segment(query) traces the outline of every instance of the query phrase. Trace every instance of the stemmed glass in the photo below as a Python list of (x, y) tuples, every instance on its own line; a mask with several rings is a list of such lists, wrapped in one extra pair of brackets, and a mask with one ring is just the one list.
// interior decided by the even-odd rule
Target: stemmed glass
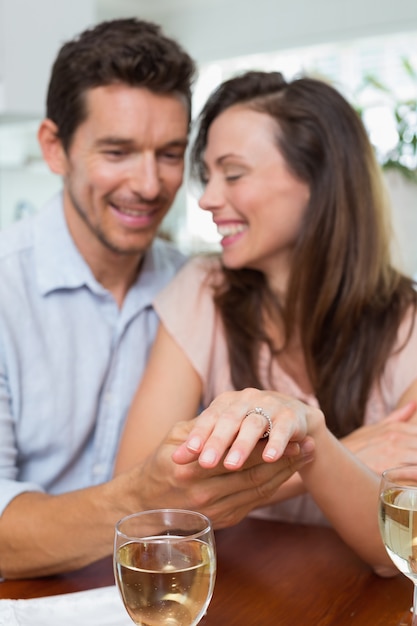
[(126, 609), (133, 622), (139, 626), (196, 626), (205, 614), (213, 593), (216, 571), (216, 559), (214, 535), (210, 521), (206, 516), (192, 511), (173, 509), (159, 509), (132, 514), (120, 520), (115, 526), (114, 559), (114, 567), (115, 579)]
[(412, 581), (414, 585), (412, 616), (411, 626), (417, 626), (417, 465), (410, 464), (388, 469), (383, 472), (381, 482), (379, 504), (379, 522), (381, 534), (387, 551), (395, 566)]

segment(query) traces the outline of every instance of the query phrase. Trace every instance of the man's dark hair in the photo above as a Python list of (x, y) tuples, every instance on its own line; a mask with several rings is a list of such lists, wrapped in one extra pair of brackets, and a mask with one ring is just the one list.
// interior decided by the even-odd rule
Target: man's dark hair
[(85, 96), (87, 90), (116, 83), (122, 83), (135, 87), (145, 87), (155, 93), (179, 95), (187, 106), (191, 120), (191, 86), (195, 71), (195, 63), (176, 41), (166, 36), (157, 24), (133, 18), (106, 21), (84, 31), (77, 37), (62, 46), (52, 68), (47, 97), (47, 116), (58, 126), (58, 134), (65, 150), (68, 150), (77, 127), (84, 121), (87, 115)]

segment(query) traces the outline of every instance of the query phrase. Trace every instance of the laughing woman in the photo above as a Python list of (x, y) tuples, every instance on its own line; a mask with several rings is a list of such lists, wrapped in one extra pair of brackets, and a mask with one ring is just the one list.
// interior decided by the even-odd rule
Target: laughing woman
[(197, 460), (203, 467), (214, 467), (220, 462), (237, 471), (265, 432), (263, 459), (274, 463), (287, 450), (315, 448), (314, 458), (271, 496), (271, 505), (257, 514), (302, 523), (330, 522), (347, 542), (379, 572), (390, 562), (379, 538), (376, 513), (379, 473), (384, 467), (417, 459), (417, 430), (413, 414), (417, 392), (417, 362), (416, 293), (412, 280), (394, 267), (390, 257), (390, 233), (380, 173), (367, 134), (357, 114), (337, 90), (323, 82), (306, 77), (286, 82), (280, 73), (249, 72), (220, 85), (201, 112), (192, 156), (194, 171), (204, 186), (200, 207), (211, 212), (223, 241), (221, 256), (193, 258), (154, 303), (162, 322), (146, 373), (135, 398), (121, 444), (116, 470), (123, 469), (149, 454), (175, 421), (194, 418), (201, 404), (206, 406), (188, 440), (174, 455), (179, 464)]

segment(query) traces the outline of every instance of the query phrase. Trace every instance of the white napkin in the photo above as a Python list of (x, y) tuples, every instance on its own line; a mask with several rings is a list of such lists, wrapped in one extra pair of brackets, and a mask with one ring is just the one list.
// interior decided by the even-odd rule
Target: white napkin
[(0, 600), (0, 626), (134, 626), (124, 607), (117, 588), (114, 586), (60, 595), (32, 599), (8, 600)]

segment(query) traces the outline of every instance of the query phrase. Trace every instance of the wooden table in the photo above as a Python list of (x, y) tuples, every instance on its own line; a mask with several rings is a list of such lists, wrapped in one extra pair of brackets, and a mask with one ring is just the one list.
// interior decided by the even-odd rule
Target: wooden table
[[(410, 623), (409, 608), (412, 602), (412, 583), (401, 575), (387, 579), (378, 577), (328, 528), (299, 526), (253, 519), (247, 519), (233, 528), (217, 531), (218, 573), (213, 599), (201, 626), (396, 626)], [(29, 598), (77, 591), (114, 584), (112, 565), (109, 558), (70, 574), (32, 580), (6, 581), (0, 583), (0, 598)]]

